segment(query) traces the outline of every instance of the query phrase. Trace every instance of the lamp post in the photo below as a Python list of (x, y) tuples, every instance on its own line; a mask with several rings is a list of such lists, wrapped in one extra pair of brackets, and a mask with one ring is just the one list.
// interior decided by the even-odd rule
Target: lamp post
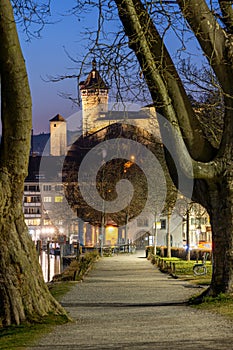
[(105, 214), (104, 199), (103, 201), (103, 205), (101, 221), (101, 248), (100, 246), (101, 250), (101, 258), (103, 255), (103, 246), (105, 235)]
[(186, 216), (186, 260), (189, 261), (190, 261), (190, 241), (189, 224), (190, 217), (189, 209), (187, 209)]
[(156, 230), (161, 229), (161, 221), (158, 221), (157, 215), (155, 214), (154, 230), (154, 255), (156, 255), (157, 247), (157, 237), (158, 231)]
[[(101, 247), (101, 251), (100, 254), (102, 258), (103, 254), (103, 247), (105, 236), (105, 200), (103, 197), (102, 205), (101, 225), (101, 244), (100, 249)], [(104, 160), (107, 154), (107, 153), (106, 149), (102, 149), (102, 166), (106, 165), (105, 164), (105, 160)], [(102, 186), (102, 196), (103, 196), (104, 180), (105, 173), (104, 170), (104, 166), (103, 168)]]
[(157, 247), (157, 225), (156, 218), (155, 216), (154, 229), (154, 255), (156, 255)]
[(170, 258), (171, 256), (171, 241), (170, 226), (170, 215), (171, 217), (170, 210), (167, 215), (167, 258)]

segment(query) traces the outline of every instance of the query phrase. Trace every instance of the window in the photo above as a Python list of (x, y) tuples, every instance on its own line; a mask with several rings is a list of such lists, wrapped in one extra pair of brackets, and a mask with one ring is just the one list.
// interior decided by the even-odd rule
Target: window
[(43, 201), (49, 203), (47, 202), (52, 202), (52, 198), (50, 197), (45, 197), (44, 196)]
[(24, 202), (27, 203), (39, 203), (40, 201), (40, 197), (38, 196), (25, 196), (24, 198)]
[(166, 219), (162, 219), (160, 220), (161, 224), (161, 229), (166, 229)]
[(25, 208), (24, 211), (25, 214), (40, 214), (40, 208), (36, 208), (30, 207), (29, 208)]
[(55, 185), (55, 191), (57, 191), (58, 192), (63, 190), (63, 186), (61, 185)]
[(24, 187), (24, 191), (37, 192), (41, 191), (39, 190), (39, 186), (37, 185), (25, 185)]
[(50, 219), (45, 219), (44, 218), (43, 223), (46, 227), (48, 225), (52, 225), (52, 223)]
[(201, 225), (206, 225), (207, 223), (207, 217), (202, 217), (200, 221), (201, 221)]
[(43, 188), (44, 191), (51, 191), (51, 185), (44, 185)]
[(54, 222), (54, 226), (55, 224), (56, 226), (59, 225), (59, 226), (63, 225), (63, 221), (61, 220), (55, 220)]
[(42, 173), (38, 174), (35, 174), (35, 178), (36, 180), (45, 179), (45, 175)]
[(63, 196), (55, 196), (55, 200), (54, 198), (55, 203), (59, 203), (63, 202)]
[(139, 218), (141, 219), (137, 219), (137, 226), (140, 227), (146, 227), (144, 226), (148, 227), (149, 226), (148, 219), (146, 218)]
[(190, 223), (191, 225), (195, 225), (195, 218), (191, 218)]
[(40, 224), (40, 219), (25, 219), (25, 222), (27, 226), (39, 226)]

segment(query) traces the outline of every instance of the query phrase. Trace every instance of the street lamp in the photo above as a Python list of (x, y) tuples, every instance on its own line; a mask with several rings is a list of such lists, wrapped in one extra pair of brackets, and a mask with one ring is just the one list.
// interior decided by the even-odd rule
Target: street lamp
[(153, 226), (154, 230), (154, 255), (156, 255), (157, 245), (157, 230), (160, 229), (161, 229), (161, 221), (158, 221), (156, 214), (155, 217), (155, 221)]
[(104, 200), (103, 201), (103, 208), (101, 220), (101, 236), (100, 234), (101, 238), (101, 258), (103, 255), (103, 247), (105, 232), (105, 215)]
[[(103, 197), (102, 203), (102, 207), (101, 224), (101, 244), (100, 249), (101, 247), (101, 251), (100, 254), (102, 258), (103, 254), (103, 246), (105, 234), (105, 201)], [(105, 164), (105, 160), (104, 160), (107, 154), (107, 153), (106, 149), (102, 149), (102, 166), (106, 165)], [(102, 193), (103, 191), (104, 178), (105, 174), (104, 171), (104, 166), (103, 168), (102, 186)]]
[(132, 154), (130, 158), (132, 163), (136, 162), (135, 161), (135, 156), (133, 155)]

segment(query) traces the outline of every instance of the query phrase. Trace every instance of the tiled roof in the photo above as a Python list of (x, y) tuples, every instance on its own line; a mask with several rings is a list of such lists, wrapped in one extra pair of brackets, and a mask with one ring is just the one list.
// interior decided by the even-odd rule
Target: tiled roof
[(57, 115), (48, 121), (52, 122), (51, 121), (53, 122), (58, 121), (63, 122), (67, 121), (59, 114), (57, 114)]
[(109, 89), (109, 88), (104, 81), (100, 75), (98, 70), (96, 68), (96, 64), (95, 60), (93, 60), (92, 65), (93, 69), (91, 71), (88, 75), (87, 79), (84, 81), (80, 82), (79, 87), (80, 85), (80, 90), (87, 89), (95, 88), (100, 89)]

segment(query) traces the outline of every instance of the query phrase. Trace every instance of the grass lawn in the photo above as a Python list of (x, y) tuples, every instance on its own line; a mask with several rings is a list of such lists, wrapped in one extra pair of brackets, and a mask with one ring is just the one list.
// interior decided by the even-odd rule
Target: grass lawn
[[(0, 349), (15, 349), (19, 350), (24, 349), (29, 346), (34, 344), (41, 336), (43, 334), (50, 332), (54, 326), (63, 324), (68, 322), (66, 317), (60, 316), (53, 316), (51, 315), (44, 318), (40, 323), (30, 324), (26, 323), (22, 325), (18, 326), (12, 326), (5, 328), (0, 329)], [(58, 282), (53, 284), (50, 288), (50, 293), (54, 296), (56, 300), (60, 301), (63, 295), (67, 293), (76, 282), (68, 282)]]
[(40, 338), (42, 334), (48, 333), (52, 328), (54, 326), (63, 324), (67, 322), (67, 318), (59, 316), (48, 316), (43, 319), (43, 323), (39, 324), (40, 323), (30, 324), (25, 324), (18, 326), (11, 326), (6, 328), (0, 329), (0, 350), (7, 349), (15, 349), (19, 350), (27, 348), (29, 346), (35, 344), (36, 340)]
[[(20, 350), (25, 349), (30, 346), (36, 343), (36, 342), (42, 335), (51, 331), (54, 326), (63, 324), (68, 322), (67, 317), (50, 315), (42, 319), (40, 323), (36, 323), (32, 324), (26, 323), (19, 326), (12, 326), (5, 328), (0, 328), (0, 349), (15, 349)], [(63, 295), (65, 295), (74, 285), (81, 277), (77, 275), (76, 281), (60, 281), (48, 284), (51, 293), (57, 301), (61, 301)], [(78, 265), (78, 268), (76, 262), (72, 263), (68, 269), (64, 271), (64, 276), (66, 277), (70, 275), (73, 278), (74, 270), (79, 268), (81, 266), (82, 277), (96, 259), (94, 255), (90, 253), (85, 255), (85, 259), (81, 260), (82, 265)]]
[(222, 294), (223, 295), (219, 295), (217, 298), (206, 297), (205, 300), (202, 304), (196, 305), (195, 306), (196, 308), (210, 311), (219, 314), (224, 315), (222, 316), (229, 318), (232, 322), (233, 320), (233, 296), (230, 296)]
[[(207, 274), (202, 276), (195, 276), (193, 272), (193, 267), (196, 262), (194, 261), (188, 261), (182, 260), (178, 258), (163, 258), (166, 262), (171, 263), (169, 262), (175, 263), (176, 269), (175, 275), (180, 279), (188, 281), (191, 283), (206, 286), (207, 286), (211, 283), (212, 266), (210, 261), (206, 261)], [(233, 321), (233, 296), (222, 294), (217, 297), (218, 298), (205, 297), (204, 302), (196, 305), (194, 303), (193, 307), (201, 309), (206, 310), (220, 314), (228, 318)], [(201, 263), (201, 261), (198, 262)]]
[[(54, 326), (63, 324), (69, 322), (66, 316), (60, 316), (49, 315), (43, 318), (40, 323), (36, 322), (32, 324), (26, 323), (19, 326), (12, 326), (5, 328), (0, 328), (0, 349), (15, 349), (20, 350), (25, 349), (30, 346), (36, 343), (36, 342), (42, 335), (51, 331)], [(76, 282), (80, 280), (91, 267), (98, 257), (97, 253), (86, 253), (79, 262), (74, 261), (61, 275), (67, 279), (48, 284), (51, 293), (57, 301), (61, 301), (62, 297), (73, 287)], [(75, 281), (72, 280), (76, 269), (78, 272), (76, 275)], [(69, 277), (69, 280), (66, 278)]]

